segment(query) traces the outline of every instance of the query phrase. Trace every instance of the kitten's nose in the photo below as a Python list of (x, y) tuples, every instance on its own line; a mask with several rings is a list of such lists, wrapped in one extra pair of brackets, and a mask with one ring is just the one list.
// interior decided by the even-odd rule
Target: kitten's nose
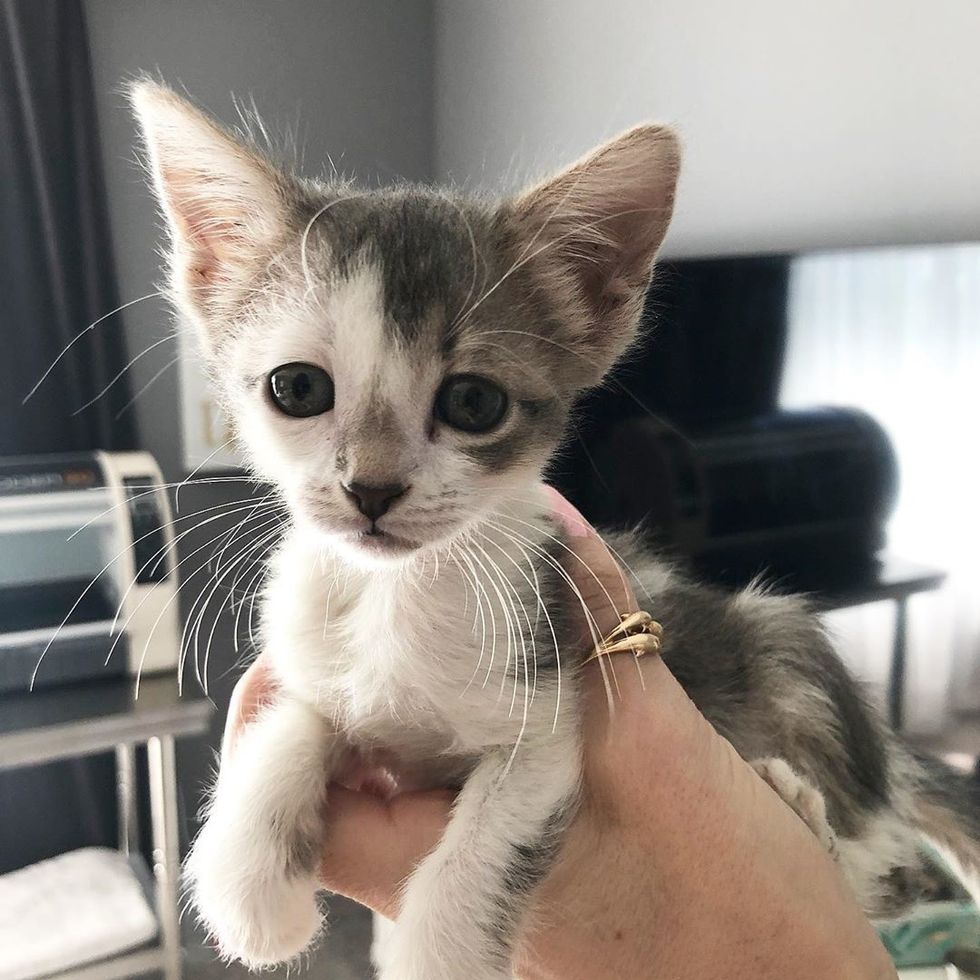
[(347, 496), (354, 502), (360, 512), (373, 521), (384, 515), (390, 508), (393, 502), (406, 493), (408, 487), (401, 484), (371, 485), (353, 481), (348, 484), (341, 483), (342, 488)]

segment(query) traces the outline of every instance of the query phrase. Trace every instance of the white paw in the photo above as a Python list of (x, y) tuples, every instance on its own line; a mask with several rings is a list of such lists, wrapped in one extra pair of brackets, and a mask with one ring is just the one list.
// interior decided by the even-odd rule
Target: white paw
[(212, 819), (205, 827), (194, 844), (185, 869), (194, 907), (223, 958), (239, 960), (252, 969), (265, 968), (292, 960), (309, 948), (321, 930), (322, 916), (316, 895), (318, 884), (314, 877), (307, 875), (289, 876), (269, 862), (269, 856), (276, 849), (234, 846), (235, 834), (219, 834)]
[(827, 818), (826, 805), (823, 795), (817, 788), (796, 773), (783, 758), (763, 758), (751, 763), (757, 773), (803, 821), (831, 855), (836, 859), (838, 850), (836, 835)]

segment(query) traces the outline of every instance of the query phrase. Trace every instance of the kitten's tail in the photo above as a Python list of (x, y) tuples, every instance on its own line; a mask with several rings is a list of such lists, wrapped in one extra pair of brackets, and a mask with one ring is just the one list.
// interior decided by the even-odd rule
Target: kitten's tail
[(919, 758), (922, 776), (912, 809), (912, 818), (917, 828), (942, 855), (976, 903), (980, 906), (980, 777), (959, 772), (934, 759)]

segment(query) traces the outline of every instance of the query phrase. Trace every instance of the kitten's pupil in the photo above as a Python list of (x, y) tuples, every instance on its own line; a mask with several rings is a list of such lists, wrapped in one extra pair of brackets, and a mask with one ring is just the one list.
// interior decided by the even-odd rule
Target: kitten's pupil
[(448, 425), (465, 432), (478, 433), (486, 432), (498, 425), (505, 415), (508, 403), (506, 393), (497, 385), (488, 379), (475, 375), (457, 375), (447, 379), (436, 398), (436, 415)]
[(333, 408), (334, 402), (334, 384), (328, 373), (316, 365), (300, 363), (291, 363), (277, 368), (268, 376), (269, 390), (272, 400), (276, 407), (286, 414), (295, 417), (309, 417), (321, 414)]
[(295, 399), (300, 400), (305, 400), (311, 389), (313, 388), (308, 373), (302, 372), (295, 376), (292, 385), (292, 394)]

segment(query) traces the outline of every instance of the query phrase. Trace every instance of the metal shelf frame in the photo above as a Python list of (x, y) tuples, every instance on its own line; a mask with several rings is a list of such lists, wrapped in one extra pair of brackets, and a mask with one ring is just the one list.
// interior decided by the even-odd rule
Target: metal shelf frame
[(141, 745), (146, 747), (151, 831), (150, 838), (155, 910), (159, 926), (158, 943), (50, 976), (45, 980), (120, 980), (158, 971), (167, 980), (180, 980), (183, 972), (179, 922), (179, 885), (180, 863), (177, 794), (176, 738), (207, 733), (214, 706), (204, 698), (179, 698), (176, 675), (168, 674), (144, 679), (138, 697), (132, 681), (116, 681), (0, 697), (0, 770), (47, 763), (61, 759), (105, 752), (115, 753), (117, 806), (119, 819), (119, 849), (128, 855), (139, 851), (139, 791), (136, 752)]

